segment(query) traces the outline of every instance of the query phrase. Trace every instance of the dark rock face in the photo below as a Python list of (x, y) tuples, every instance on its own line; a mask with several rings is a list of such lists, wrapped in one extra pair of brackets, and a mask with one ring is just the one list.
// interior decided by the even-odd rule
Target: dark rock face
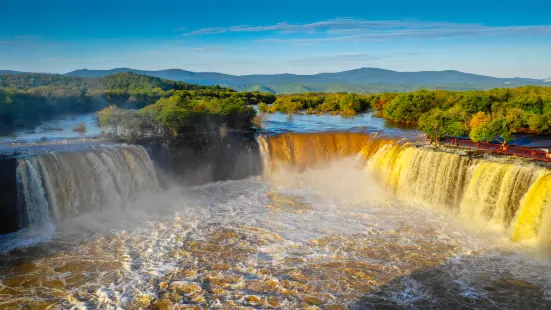
[(17, 179), (16, 176), (17, 160), (13, 158), (2, 158), (0, 161), (0, 234), (2, 234), (17, 231), (20, 227), (20, 219), (18, 213)]
[(171, 180), (184, 185), (195, 185), (210, 182), (244, 178), (261, 173), (262, 169), (261, 159), (258, 145), (253, 133), (231, 132), (223, 136), (217, 135), (198, 135), (183, 137), (177, 139), (150, 141), (142, 141), (137, 143), (147, 148), (156, 167), (161, 184), (166, 185)]

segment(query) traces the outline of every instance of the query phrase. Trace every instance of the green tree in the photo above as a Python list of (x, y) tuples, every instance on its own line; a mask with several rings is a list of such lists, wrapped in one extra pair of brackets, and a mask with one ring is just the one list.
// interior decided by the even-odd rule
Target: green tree
[(477, 127), (472, 129), (469, 135), (472, 141), (477, 142), (483, 141), (490, 142), (495, 140), (500, 141), (503, 145), (511, 141), (515, 138), (512, 134), (512, 132), (517, 129), (513, 127), (515, 124), (503, 117), (499, 117), (491, 121), (483, 122)]
[(466, 112), (470, 113), (485, 112), (490, 112), (492, 104), (492, 99), (491, 95), (487, 92), (481, 91), (468, 91), (464, 93), (462, 99), (458, 102), (463, 108)]
[(262, 102), (261, 101), (258, 105), (258, 111), (262, 113), (264, 113), (268, 112), (268, 105), (266, 103)]
[(438, 143), (439, 140), (446, 136), (460, 136), (465, 132), (466, 128), (464, 121), (460, 119), (457, 115), (448, 111), (444, 111), (440, 109), (434, 109), (429, 112), (423, 114), (420, 118), (418, 124), (418, 129), (429, 137), (432, 142)]

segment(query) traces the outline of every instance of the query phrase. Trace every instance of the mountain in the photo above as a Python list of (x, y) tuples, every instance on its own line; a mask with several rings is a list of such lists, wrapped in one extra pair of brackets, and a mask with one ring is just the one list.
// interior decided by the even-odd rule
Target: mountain
[(121, 72), (123, 71), (105, 76), (97, 75), (93, 77), (70, 76), (55, 74), (31, 73), (5, 74), (0, 74), (0, 88), (13, 86), (14, 87), (23, 89), (44, 86), (54, 87), (60, 89), (67, 88), (76, 89), (99, 90), (111, 90), (115, 89), (124, 91), (145, 90), (149, 91), (155, 88), (159, 88), (163, 90), (184, 90), (203, 89), (207, 88), (206, 86), (159, 78), (154, 76), (142, 75), (131, 72)]
[[(100, 78), (118, 73), (129, 72), (170, 80), (203, 85), (219, 85), (241, 91), (257, 91), (277, 93), (320, 92), (360, 92), (367, 93), (411, 91), (422, 88), (431, 89), (465, 90), (476, 89), (487, 89), (499, 87), (512, 87), (528, 85), (550, 86), (551, 79), (509, 78), (499, 78), (488, 76), (472, 74), (453, 70), (437, 71), (401, 72), (376, 68), (362, 68), (334, 73), (322, 73), (310, 75), (284, 74), (263, 75), (259, 74), (238, 76), (213, 72), (195, 72), (179, 69), (171, 69), (154, 71), (125, 68), (116, 68), (107, 70), (92, 70), (82, 69), (66, 73), (65, 76), (74, 77)], [(17, 74), (21, 72), (0, 69), (0, 73)]]
[(133, 72), (161, 78), (205, 85), (218, 85), (230, 87), (237, 90), (262, 91), (267, 91), (275, 93), (289, 93), (313, 91), (324, 92), (334, 91), (363, 92), (408, 91), (421, 88), (462, 90), (473, 89), (485, 89), (497, 87), (511, 87), (525, 85), (545, 85), (544, 80), (525, 78), (498, 78), (461, 72), (452, 70), (438, 71), (400, 72), (375, 68), (362, 68), (334, 73), (323, 73), (311, 75), (282, 74), (266, 75), (243, 75), (239, 76), (212, 72), (194, 72), (178, 69), (172, 69), (155, 71), (141, 70), (126, 68), (118, 68), (107, 70), (92, 70), (82, 69), (67, 73), (66, 76), (91, 77), (101, 77), (120, 72)]
[(0, 75), (3, 74), (18, 74), (23, 73), (23, 72), (8, 70), (0, 70)]

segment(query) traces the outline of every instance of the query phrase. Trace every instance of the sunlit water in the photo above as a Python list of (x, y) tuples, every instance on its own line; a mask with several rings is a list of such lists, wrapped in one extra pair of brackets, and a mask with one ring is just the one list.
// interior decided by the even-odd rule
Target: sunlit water
[[(33, 142), (48, 141), (64, 139), (78, 139), (96, 137), (100, 136), (102, 130), (97, 126), (96, 113), (87, 113), (61, 117), (48, 121), (42, 123), (33, 128), (27, 129), (20, 129), (10, 132), (0, 132), (0, 143), (23, 142)], [(83, 124), (86, 128), (86, 132), (77, 132), (72, 130), (80, 124)]]
[[(374, 117), (372, 113), (362, 114), (352, 117), (344, 117), (337, 115), (294, 115), (290, 118), (287, 114), (275, 113), (273, 114), (266, 114), (266, 120), (264, 124), (264, 128), (265, 132), (277, 133), (293, 131), (300, 132), (313, 132), (335, 130), (352, 130), (370, 132), (384, 131), (390, 133), (404, 135), (413, 135), (417, 133), (413, 128), (408, 128), (390, 123), (380, 118)], [(58, 140), (92, 138), (101, 136), (101, 131), (96, 120), (96, 113), (89, 113), (70, 116), (65, 116), (52, 120), (43, 122), (35, 127), (28, 129), (20, 129), (9, 132), (0, 132), (0, 143), (29, 142), (50, 142)], [(87, 132), (81, 133), (72, 130), (81, 123), (85, 125)]]
[(283, 169), (262, 178), (252, 177), (244, 180), (213, 183), (191, 188), (173, 188), (165, 192), (144, 194), (128, 209), (82, 214), (58, 227), (49, 240), (35, 246), (17, 249), (1, 256), (0, 273), (0, 308), (16, 308), (25, 305), (31, 308), (133, 309), (144, 308), (170, 309), (174, 305), (208, 308), (213, 307), (305, 308), (316, 306), (329, 309), (389, 307), (393, 308), (414, 307), (473, 307), (493, 309), (547, 307), (551, 305), (551, 267), (545, 259), (538, 261), (535, 254), (509, 242), (504, 235), (477, 232), (440, 210), (398, 199), (377, 184), (355, 157), (299, 173)]
[(275, 113), (273, 114), (265, 114), (266, 120), (264, 124), (266, 132), (280, 133), (289, 132), (309, 132), (332, 131), (359, 131), (372, 133), (379, 132), (383, 132), (387, 134), (398, 135), (410, 137), (418, 134), (414, 127), (410, 126), (408, 127), (388, 122), (381, 118), (377, 118), (371, 113), (361, 114), (351, 117), (345, 117), (338, 115), (331, 115), (327, 114), (319, 115), (303, 115), (299, 114), (290, 116), (287, 114)]

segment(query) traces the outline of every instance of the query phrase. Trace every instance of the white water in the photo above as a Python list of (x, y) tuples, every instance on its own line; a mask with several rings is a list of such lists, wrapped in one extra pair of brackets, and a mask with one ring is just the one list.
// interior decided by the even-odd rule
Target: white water
[(19, 194), (23, 204), (24, 212), (22, 212), (23, 226), (39, 229), (47, 228), (52, 229), (55, 224), (84, 212), (105, 209), (122, 209), (129, 206), (136, 194), (145, 191), (159, 191), (159, 186), (153, 164), (144, 148), (140, 146), (124, 146), (105, 147), (81, 152), (53, 153), (45, 154), (35, 157), (19, 159), (17, 171)]
[[(38, 173), (42, 180), (25, 184), (52, 184), (43, 187), (46, 194), (69, 180), (86, 183), (88, 188), (96, 190), (96, 196), (71, 188), (66, 195), (47, 200), (57, 218), (63, 219), (51, 241), (0, 257), (0, 307), (8, 308), (15, 303), (34, 305), (47, 300), (52, 308), (105, 309), (128, 308), (139, 300), (162, 299), (167, 291), (161, 287), (164, 282), (193, 283), (203, 287), (200, 296), (205, 300), (185, 298), (180, 302), (209, 307), (255, 306), (246, 296), (275, 297), (281, 308), (293, 309), (308, 306), (303, 297), (314, 296), (326, 304), (335, 304), (361, 308), (365, 306), (361, 299), (366, 298), (367, 304), (391, 307), (457, 307), (458, 302), (464, 307), (492, 308), (548, 306), (551, 295), (551, 267), (547, 261), (538, 261), (530, 250), (509, 241), (505, 234), (475, 232), (454, 217), (425, 205), (398, 199), (370, 174), (364, 171), (364, 162), (351, 157), (299, 173), (281, 169), (261, 178), (212, 183), (191, 188), (173, 188), (169, 191), (148, 193), (139, 189), (159, 186), (151, 181), (147, 161), (139, 160), (141, 152), (130, 152), (132, 160), (116, 155), (123, 151), (112, 149), (83, 156), (59, 159), (65, 154), (19, 166), (70, 170), (69, 174)], [(220, 287), (225, 297), (220, 297), (210, 289), (217, 286), (207, 279), (216, 277), (223, 279), (237, 278), (233, 285)], [(305, 282), (313, 287), (296, 290), (281, 288), (288, 279)], [(275, 291), (266, 289), (253, 290), (260, 283), (274, 283)], [(237, 234), (235, 238), (218, 238), (225, 230)], [(99, 197), (108, 197), (117, 201), (104, 206)], [(95, 202), (87, 208), (77, 205), (83, 201)], [(87, 171), (78, 170), (82, 162), (88, 163)], [(196, 276), (181, 275), (189, 271), (197, 272)], [(217, 269), (217, 265), (228, 264), (228, 269)], [(32, 200), (48, 196), (32, 195)], [(120, 171), (124, 162), (129, 169)], [(52, 281), (59, 281), (59, 286), (53, 287)], [(59, 197), (69, 197), (66, 204)], [(128, 191), (118, 188), (125, 184)]]

